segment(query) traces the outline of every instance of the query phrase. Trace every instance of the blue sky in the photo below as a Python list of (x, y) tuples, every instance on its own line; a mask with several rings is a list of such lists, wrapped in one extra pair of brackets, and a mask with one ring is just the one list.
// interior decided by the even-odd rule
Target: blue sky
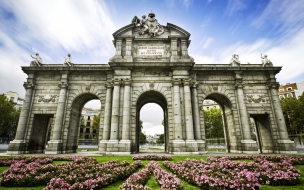
[(0, 93), (11, 91), (18, 92), (20, 97), (24, 97), (23, 83), (27, 77), (22, 71), (20, 67), (29, 65), (31, 60), (30, 55), (38, 51), (45, 64), (62, 63), (68, 52), (72, 54), (74, 64), (80, 63), (107, 64), (109, 59), (115, 54), (112, 34), (120, 28), (130, 23), (133, 17), (145, 15), (152, 11), (156, 14), (156, 18), (160, 24), (165, 25), (171, 23), (179, 26), (191, 33), (189, 50), (188, 54), (195, 59), (196, 64), (228, 64), (232, 54), (238, 54), (242, 63), (261, 63), (260, 54), (266, 54), (275, 66), (283, 66), (282, 71), (277, 75), (277, 79), (281, 84), (304, 81), (304, 0), (298, 0), (170, 0), (112, 0), (104, 1), (82, 0), (2, 0), (0, 6)]

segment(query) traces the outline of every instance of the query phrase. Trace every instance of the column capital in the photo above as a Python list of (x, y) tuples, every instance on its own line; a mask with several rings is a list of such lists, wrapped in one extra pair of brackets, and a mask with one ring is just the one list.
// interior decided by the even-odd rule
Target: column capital
[(108, 89), (114, 88), (113, 87), (113, 83), (111, 82), (107, 82), (107, 84), (106, 82), (104, 86)]
[(114, 80), (112, 81), (114, 86), (120, 86), (121, 84), (121, 79), (115, 78), (116, 79), (112, 79)]
[(265, 85), (267, 85), (269, 89), (276, 89), (276, 91), (279, 87), (281, 85), (277, 82), (267, 82), (267, 84)]
[(181, 83), (181, 79), (175, 78), (172, 79), (172, 84), (175, 86), (179, 86)]
[(197, 88), (199, 86), (198, 82), (192, 82), (191, 85), (192, 88)]
[(24, 86), (25, 89), (33, 89), (35, 85), (33, 83), (29, 82), (24, 82), (23, 86)]
[(243, 80), (241, 79), (236, 79), (235, 82), (235, 87), (238, 88), (243, 88), (244, 86)]
[(190, 86), (191, 82), (191, 79), (182, 79), (184, 86)]
[(65, 88), (68, 88), (69, 84), (65, 82), (58, 82), (58, 87), (63, 88), (61, 89)]
[(125, 78), (126, 79), (123, 79), (122, 83), (125, 85), (129, 85), (127, 86), (131, 85), (132, 81), (130, 78)]

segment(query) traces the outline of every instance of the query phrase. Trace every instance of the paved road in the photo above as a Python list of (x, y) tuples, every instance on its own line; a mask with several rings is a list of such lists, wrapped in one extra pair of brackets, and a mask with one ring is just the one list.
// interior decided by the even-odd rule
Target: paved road
[[(82, 152), (81, 152), (70, 154), (63, 154), (66, 155), (83, 156), (95, 156), (102, 155), (97, 151), (87, 151), (89, 152), (84, 151)], [(8, 155), (6, 153), (8, 148), (8, 144), (0, 144), (0, 156), (4, 156)], [(224, 155), (227, 153), (225, 152), (208, 152), (207, 154), (203, 154), (203, 155), (210, 156), (215, 156)], [(161, 154), (166, 154), (165, 152), (161, 151), (144, 151), (137, 154), (154, 154), (152, 153)], [(298, 155), (304, 155), (304, 148), (298, 148), (297, 151), (298, 151)], [(96, 146), (90, 146), (84, 145), (84, 147), (80, 146), (78, 147), (81, 148), (96, 148)], [(243, 155), (241, 154), (234, 154), (230, 153), (226, 155)], [(39, 155), (46, 155), (44, 154), (36, 154)], [(134, 155), (133, 153), (132, 155)]]

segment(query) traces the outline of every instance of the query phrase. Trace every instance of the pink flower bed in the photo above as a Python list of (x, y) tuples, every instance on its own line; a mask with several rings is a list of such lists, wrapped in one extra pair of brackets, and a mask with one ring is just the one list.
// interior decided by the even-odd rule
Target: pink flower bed
[(133, 160), (148, 160), (161, 161), (168, 160), (172, 160), (172, 157), (171, 156), (163, 155), (138, 155), (140, 156), (135, 156), (134, 155)]
[[(231, 157), (225, 156), (227, 157), (209, 157), (206, 162), (202, 160), (194, 160), (188, 159), (185, 161), (181, 161), (176, 163), (165, 161), (164, 165), (181, 178), (189, 183), (196, 185), (204, 189), (259, 189), (260, 184), (279, 185), (294, 185), (299, 183), (299, 171), (291, 164), (296, 163), (302, 163), (303, 158), (297, 157), (299, 158), (284, 156), (277, 157), (263, 156), (256, 157), (252, 156), (247, 156)], [(253, 160), (251, 163), (232, 161), (236, 159), (249, 159)], [(276, 163), (269, 161), (270, 159), (281, 161)]]
[[(6, 166), (10, 165), (10, 168), (2, 173), (1, 185), (4, 186), (18, 187), (46, 185), (46, 190), (57, 189), (99, 189), (120, 180), (128, 178), (119, 189), (133, 189), (131, 190), (143, 189), (148, 190), (149, 188), (145, 186), (151, 175), (153, 174), (161, 189), (174, 189), (179, 190), (184, 189), (177, 177), (162, 169), (158, 163), (154, 161), (149, 162), (145, 169), (136, 172), (142, 165), (141, 161), (135, 161), (131, 164), (125, 161), (121, 163), (115, 160), (99, 164), (96, 159), (87, 157), (20, 157), (0, 158), (0, 166)], [(294, 185), (300, 183), (299, 175), (300, 171), (296, 169), (293, 165), (304, 165), (304, 157), (275, 156), (225, 156), (223, 157), (208, 157), (206, 161), (189, 159), (175, 163), (167, 161), (164, 161), (164, 165), (176, 175), (180, 178), (203, 189), (259, 189), (260, 184), (279, 185)], [(163, 155), (146, 155), (133, 157), (133, 160), (172, 160), (172, 157)], [(56, 165), (52, 162), (57, 160), (66, 161), (71, 161), (68, 163)], [(247, 159), (251, 162), (237, 161), (241, 159)]]
[(153, 174), (158, 183), (161, 187), (159, 188), (162, 190), (184, 190), (184, 189), (178, 178), (177, 178), (170, 173), (162, 169), (158, 163), (153, 161), (152, 161), (148, 163), (147, 167)]
[(159, 185), (161, 190), (184, 190), (184, 189), (178, 178), (177, 178), (168, 172), (162, 169), (158, 163), (153, 161), (152, 161), (147, 164), (147, 165), (145, 169), (143, 169), (136, 173), (132, 175), (127, 179), (125, 183), (123, 183), (120, 187), (120, 189), (125, 190), (142, 190), (142, 189), (146, 190), (150, 190), (151, 189), (144, 185), (146, 184), (146, 183), (149, 179), (151, 174), (153, 174)]
[(141, 161), (136, 161), (131, 164), (125, 161), (121, 163), (115, 160), (99, 164), (96, 159), (87, 157), (71, 157), (63, 160), (67, 160), (71, 159), (71, 163), (56, 165), (50, 164), (55, 158), (37, 157), (32, 160), (33, 162), (28, 163), (23, 160), (20, 160), (13, 163), (9, 169), (3, 172), (3, 176), (1, 182), (1, 186), (30, 186), (47, 185), (46, 189), (66, 188), (69, 189), (99, 189), (102, 187), (107, 186), (119, 180), (126, 178), (136, 171), (142, 165)]

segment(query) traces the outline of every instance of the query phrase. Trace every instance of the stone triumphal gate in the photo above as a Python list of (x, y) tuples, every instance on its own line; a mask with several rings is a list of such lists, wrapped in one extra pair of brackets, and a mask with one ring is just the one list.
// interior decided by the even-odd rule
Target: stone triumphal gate
[[(227, 152), (242, 153), (296, 153), (294, 142), (289, 140), (277, 90), (278, 86), (275, 76), (282, 68), (273, 66), (266, 56), (262, 57), (263, 64), (241, 64), (237, 55), (233, 55), (229, 64), (195, 64), (193, 58), (188, 55), (189, 38), (190, 34), (185, 30), (175, 25), (169, 23), (165, 26), (158, 24), (153, 13), (149, 13), (148, 17), (134, 17), (132, 23), (120, 29), (113, 34), (114, 38), (113, 42), (116, 49), (115, 55), (109, 60), (109, 64), (72, 64), (70, 54), (63, 64), (42, 64), (41, 57), (34, 57), (31, 66), (25, 66), (21, 69), (29, 76), (24, 84), (26, 91), (25, 100), (22, 110), (15, 139), (11, 141), (8, 150), (8, 154), (41, 153), (51, 154), (76, 152), (78, 144), (80, 119), (82, 109), (86, 102), (96, 99), (101, 101), (101, 115), (99, 133), (99, 152), (107, 154), (127, 154), (139, 152), (139, 114), (142, 107), (148, 103), (155, 103), (162, 107), (164, 113), (165, 151), (169, 153), (178, 154), (188, 153), (195, 154), (206, 152), (204, 119), (202, 108), (204, 99), (211, 99), (217, 102), (222, 109)], [(251, 129), (250, 117), (255, 119), (257, 141), (253, 140)]]

